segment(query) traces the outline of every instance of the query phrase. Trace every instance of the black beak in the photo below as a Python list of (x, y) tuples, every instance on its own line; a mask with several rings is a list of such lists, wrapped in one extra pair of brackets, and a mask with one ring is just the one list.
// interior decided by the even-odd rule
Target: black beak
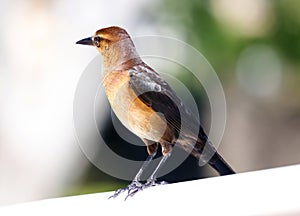
[(83, 39), (76, 42), (76, 44), (88, 45), (93, 46), (94, 46), (93, 39), (93, 37), (89, 37), (84, 39)]

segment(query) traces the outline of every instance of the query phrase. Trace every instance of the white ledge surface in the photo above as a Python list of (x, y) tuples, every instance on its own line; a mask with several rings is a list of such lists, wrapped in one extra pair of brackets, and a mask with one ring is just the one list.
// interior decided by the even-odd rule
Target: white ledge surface
[(244, 173), (228, 176), (216, 177), (180, 183), (164, 185), (151, 188), (140, 192), (124, 201), (125, 193), (115, 199), (108, 199), (112, 192), (85, 195), (44, 200), (8, 206), (0, 208), (0, 216), (13, 215), (85, 215), (138, 215), (142, 216), (151, 215), (180, 215), (184, 214), (197, 215), (300, 215), (300, 165), (291, 166), (259, 171)]

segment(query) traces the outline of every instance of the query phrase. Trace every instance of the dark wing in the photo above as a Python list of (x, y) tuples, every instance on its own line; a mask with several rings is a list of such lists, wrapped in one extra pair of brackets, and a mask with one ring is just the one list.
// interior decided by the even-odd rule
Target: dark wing
[[(208, 163), (222, 175), (233, 174), (234, 172), (232, 169), (218, 153), (209, 140), (201, 125), (195, 119), (176, 95), (176, 94), (166, 82), (152, 69), (146, 65), (142, 65), (128, 71), (130, 76), (129, 83), (130, 86), (142, 101), (154, 110), (163, 114), (168, 124), (177, 132), (177, 137), (181, 129), (184, 130), (184, 135), (183, 139), (179, 140), (179, 143), (182, 148), (190, 152), (197, 158), (200, 159), (200, 154), (204, 153), (203, 150), (204, 146), (208, 147), (204, 156), (205, 157), (206, 153), (209, 157)], [(191, 147), (190, 143), (194, 138), (196, 142), (195, 146)], [(189, 132), (192, 131), (197, 131), (197, 135)], [(183, 123), (185, 128), (181, 128)]]
[(129, 70), (129, 77), (130, 75), (129, 84), (133, 90), (144, 103), (155, 111), (163, 114), (167, 122), (176, 132), (178, 137), (182, 125), (182, 121), (186, 120), (188, 113), (181, 100), (177, 97), (175, 92), (171, 88), (166, 81), (165, 81), (152, 69), (146, 65), (142, 65)]

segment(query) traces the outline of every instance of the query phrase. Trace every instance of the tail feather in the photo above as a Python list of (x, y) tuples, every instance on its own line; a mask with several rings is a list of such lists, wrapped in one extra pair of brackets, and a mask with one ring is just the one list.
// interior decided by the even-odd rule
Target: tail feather
[(210, 166), (212, 166), (222, 177), (222, 175), (226, 175), (235, 174), (234, 170), (233, 170), (227, 162), (216, 152), (212, 158), (211, 158), (209, 162), (208, 162)]
[[(194, 150), (198, 153), (194, 154), (200, 158), (200, 155), (209, 153), (208, 154), (208, 156), (213, 155), (210, 159), (209, 158), (208, 164), (212, 167), (222, 176), (222, 175), (226, 175), (235, 174), (234, 170), (230, 167), (230, 166), (222, 157), (217, 151), (211, 143), (208, 138), (205, 132), (201, 126), (200, 125), (198, 136), (199, 139), (198, 139), (194, 149)], [(206, 146), (206, 153), (204, 153), (204, 146)], [(202, 143), (206, 143), (205, 145)]]

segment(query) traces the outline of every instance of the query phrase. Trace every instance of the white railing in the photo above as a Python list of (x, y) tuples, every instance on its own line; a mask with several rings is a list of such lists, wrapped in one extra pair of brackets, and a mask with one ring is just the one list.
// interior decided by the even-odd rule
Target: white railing
[(85, 195), (44, 200), (21, 204), (14, 205), (0, 208), (0, 216), (13, 215), (36, 215), (40, 216), (49, 215), (136, 215), (144, 216), (149, 215), (239, 215), (300, 215), (300, 165), (290, 166), (266, 170), (244, 173), (228, 176), (210, 178), (186, 182), (164, 185), (146, 189), (140, 192), (124, 201), (125, 194), (114, 199), (108, 199), (112, 192)]

